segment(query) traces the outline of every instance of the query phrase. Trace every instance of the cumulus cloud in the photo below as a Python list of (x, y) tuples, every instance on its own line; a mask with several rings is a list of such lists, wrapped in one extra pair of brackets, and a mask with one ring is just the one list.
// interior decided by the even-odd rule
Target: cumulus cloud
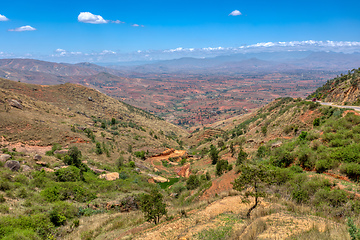
[(13, 29), (9, 29), (8, 31), (20, 32), (27, 31), (33, 31), (37, 30), (29, 25), (27, 25), (25, 26), (20, 27)]
[(238, 16), (243, 14), (238, 10), (236, 10), (232, 11), (229, 15), (230, 16)]
[(55, 52), (61, 53), (62, 52), (66, 52), (66, 50), (58, 48), (58, 49), (55, 50)]
[(5, 16), (0, 14), (0, 21), (8, 21), (9, 19)]
[(139, 27), (141, 25), (135, 24), (130, 25), (134, 27)]
[(108, 23), (108, 20), (105, 20), (102, 16), (98, 15), (95, 15), (89, 12), (81, 12), (78, 16), (78, 20), (79, 22), (95, 24), (103, 24)]

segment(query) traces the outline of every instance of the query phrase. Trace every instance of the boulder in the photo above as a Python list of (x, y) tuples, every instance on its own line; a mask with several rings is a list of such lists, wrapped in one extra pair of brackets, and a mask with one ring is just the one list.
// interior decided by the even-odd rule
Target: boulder
[(169, 180), (163, 177), (156, 175), (152, 174), (148, 174), (148, 176), (152, 178), (154, 181), (155, 182), (161, 182), (161, 183), (165, 182), (169, 182)]
[(18, 171), (20, 168), (20, 163), (17, 161), (13, 160), (9, 160), (5, 163), (5, 167), (6, 167), (13, 171)]
[(61, 150), (56, 150), (55, 149), (54, 154), (61, 154), (65, 155), (68, 154), (68, 150), (67, 149), (63, 149)]
[(108, 181), (112, 181), (118, 179), (119, 179), (119, 173), (117, 172), (111, 172), (113, 173), (102, 174), (98, 177), (101, 179), (104, 179)]
[(48, 164), (45, 162), (41, 161), (37, 161), (36, 164), (38, 164), (42, 166), (46, 166)]
[(32, 170), (28, 165), (22, 165), (21, 167), (23, 172), (28, 172)]
[(42, 159), (42, 156), (38, 154), (37, 154), (32, 158), (36, 161), (38, 161)]
[(14, 99), (12, 99), (9, 101), (9, 105), (11, 106), (22, 110), (23, 108), (23, 107), (19, 101)]
[(0, 156), (0, 160), (1, 162), (5, 162), (12, 157), (10, 156), (12, 155), (7, 154), (3, 154), (1, 155)]
[(54, 172), (54, 170), (46, 167), (42, 167), (40, 170), (40, 171), (43, 170), (46, 172)]

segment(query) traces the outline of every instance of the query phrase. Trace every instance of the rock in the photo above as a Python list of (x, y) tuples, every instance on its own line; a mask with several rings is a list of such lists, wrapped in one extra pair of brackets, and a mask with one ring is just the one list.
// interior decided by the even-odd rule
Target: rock
[(172, 161), (168, 162), (168, 164), (175, 166), (180, 165), (178, 163), (174, 162), (170, 162)]
[(271, 148), (276, 148), (281, 146), (283, 144), (281, 143), (283, 142), (280, 141), (276, 142), (272, 144), (271, 143)]
[(8, 168), (13, 171), (18, 171), (20, 168), (20, 163), (18, 161), (12, 160), (8, 160), (5, 164), (4, 166)]
[(88, 97), (88, 101), (93, 101), (92, 97)]
[(99, 169), (95, 167), (90, 167), (90, 171), (91, 169), (94, 173), (98, 174), (105, 173), (103, 172), (108, 173), (106, 170)]
[(54, 154), (60, 154), (64, 155), (68, 154), (68, 150), (66, 149), (62, 149), (64, 150), (56, 150), (55, 149)]
[(42, 161), (39, 161), (35, 163), (38, 164), (42, 166), (46, 166), (47, 164), (47, 163)]
[(163, 177), (156, 175), (152, 174), (148, 174), (148, 176), (152, 177), (155, 182), (161, 182), (161, 183), (165, 182), (169, 182), (169, 180)]
[(188, 178), (190, 176), (191, 172), (190, 168), (190, 164), (186, 164), (188, 165), (185, 165), (179, 169), (178, 168), (177, 175), (178, 175), (182, 177), (184, 177)]
[(150, 171), (150, 169), (144, 165), (140, 163), (136, 162), (135, 161), (135, 165), (136, 167), (141, 169)]
[(133, 196), (129, 196), (125, 198), (124, 198), (120, 201), (114, 201), (106, 203), (106, 208), (107, 210), (114, 209), (120, 210), (120, 212), (127, 212), (131, 211), (138, 210), (139, 207), (135, 197)]
[(141, 172), (140, 168), (135, 168), (134, 170), (137, 172)]
[(12, 99), (9, 101), (9, 105), (11, 106), (22, 110), (23, 108), (23, 107), (19, 101), (14, 99)]
[(10, 156), (12, 155), (7, 154), (3, 154), (1, 155), (0, 156), (0, 160), (1, 162), (5, 162), (12, 157)]
[(42, 167), (40, 170), (40, 171), (43, 170), (46, 172), (54, 172), (54, 170), (46, 167)]
[(31, 167), (30, 167), (27, 165), (21, 165), (22, 171), (24, 172), (28, 172), (32, 170)]
[(37, 154), (32, 158), (36, 161), (38, 161), (42, 159), (42, 156), (38, 154)]
[(98, 177), (101, 179), (104, 179), (109, 181), (113, 181), (114, 180), (119, 179), (119, 173), (117, 172), (111, 172), (113, 173), (102, 174)]

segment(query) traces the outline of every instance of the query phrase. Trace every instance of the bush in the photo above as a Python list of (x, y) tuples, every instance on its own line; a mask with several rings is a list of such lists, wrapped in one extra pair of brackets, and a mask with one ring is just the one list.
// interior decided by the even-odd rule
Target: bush
[(30, 229), (14, 229), (14, 232), (6, 236), (3, 236), (5, 237), (1, 239), (4, 240), (24, 240), (22, 239), (31, 240), (39, 240), (41, 239), (37, 233)]
[(51, 202), (53, 202), (61, 200), (65, 200), (64, 196), (61, 194), (61, 190), (63, 190), (63, 188), (57, 186), (53, 186), (51, 187), (45, 188), (40, 194), (44, 197), (46, 201)]
[(238, 166), (242, 164), (246, 161), (248, 155), (241, 147), (236, 161), (236, 166)]
[(73, 182), (78, 181), (81, 179), (80, 176), (81, 175), (80, 171), (81, 170), (74, 166), (69, 166), (66, 168), (62, 168), (56, 171), (55, 174), (57, 177), (58, 181), (63, 182)]
[(340, 168), (341, 173), (345, 174), (351, 179), (357, 181), (359, 181), (360, 173), (360, 164), (354, 163), (345, 163), (341, 165)]
[(135, 156), (143, 160), (147, 159), (146, 158), (145, 155), (145, 151), (136, 151), (134, 154)]
[(217, 162), (216, 165), (216, 175), (220, 176), (225, 172), (228, 170), (229, 166), (228, 161), (226, 160), (221, 160)]
[(319, 126), (320, 124), (320, 119), (319, 118), (315, 118), (313, 122), (313, 126)]
[(342, 205), (348, 201), (346, 192), (342, 190), (337, 189), (333, 190), (327, 188), (325, 189), (321, 189), (315, 193), (315, 203), (319, 205), (324, 204), (329, 205), (333, 207), (338, 207)]
[(186, 182), (186, 187), (188, 190), (192, 190), (195, 189), (200, 186), (200, 181), (197, 176), (198, 175), (190, 175), (187, 181)]
[(320, 159), (322, 160), (318, 160), (315, 165), (316, 171), (318, 173), (322, 173), (328, 170), (333, 168), (335, 165), (334, 161), (333, 161), (329, 159)]
[(271, 159), (272, 164), (277, 167), (288, 167), (292, 162), (293, 164), (294, 158), (290, 152), (284, 149), (278, 149), (280, 150), (275, 152), (275, 156), (272, 156)]

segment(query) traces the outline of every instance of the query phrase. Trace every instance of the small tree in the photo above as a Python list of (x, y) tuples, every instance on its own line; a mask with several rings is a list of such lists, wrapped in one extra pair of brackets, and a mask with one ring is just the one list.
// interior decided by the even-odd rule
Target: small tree
[(217, 162), (219, 158), (218, 154), (220, 153), (218, 151), (214, 145), (211, 145), (210, 148), (210, 152), (209, 154), (212, 161), (212, 163), (214, 166)]
[(241, 175), (233, 183), (233, 189), (241, 192), (243, 202), (250, 202), (248, 197), (254, 197), (255, 201), (254, 205), (249, 209), (247, 213), (247, 217), (250, 218), (251, 211), (255, 209), (259, 202), (259, 197), (265, 197), (266, 193), (264, 187), (269, 184), (270, 184), (272, 180), (270, 170), (265, 166), (261, 164), (245, 164), (240, 167)]
[(152, 222), (152, 221), (156, 224), (158, 224), (162, 216), (167, 214), (166, 205), (163, 201), (163, 196), (159, 191), (158, 189), (153, 189), (150, 194), (143, 194), (140, 198), (140, 208), (142, 212), (143, 212), (147, 222)]
[(244, 151), (242, 147), (241, 147), (237, 158), (236, 163), (237, 166), (243, 164), (247, 158), (248, 154)]

